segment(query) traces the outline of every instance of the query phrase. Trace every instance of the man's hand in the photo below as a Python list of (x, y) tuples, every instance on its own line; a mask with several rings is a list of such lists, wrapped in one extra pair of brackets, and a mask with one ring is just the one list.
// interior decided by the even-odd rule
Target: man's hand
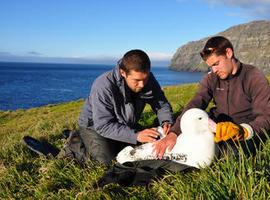
[(158, 159), (162, 159), (163, 156), (167, 148), (169, 152), (170, 151), (171, 151), (175, 144), (177, 139), (177, 135), (173, 132), (169, 132), (166, 136), (166, 137), (158, 141), (154, 144), (154, 148), (153, 152), (155, 152)]
[(155, 130), (157, 129), (151, 128), (153, 129), (145, 129), (137, 133), (137, 141), (141, 142), (142, 143), (152, 142), (156, 141), (159, 136), (159, 133)]
[(166, 122), (163, 124), (163, 132), (165, 136), (168, 134), (171, 127), (171, 124), (170, 124)]
[(215, 138), (215, 142), (217, 143), (221, 141), (226, 141), (230, 139), (236, 140), (241, 140), (247, 138), (249, 135), (249, 133), (246, 128), (243, 127), (239, 125), (235, 124), (231, 122), (219, 122), (221, 123), (217, 123)]

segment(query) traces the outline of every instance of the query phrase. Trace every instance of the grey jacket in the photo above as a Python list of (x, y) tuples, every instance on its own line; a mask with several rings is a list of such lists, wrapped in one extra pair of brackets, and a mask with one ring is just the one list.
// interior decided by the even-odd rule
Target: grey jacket
[(136, 94), (131, 91), (126, 85), (124, 80), (120, 74), (118, 65), (114, 69), (98, 77), (93, 83), (90, 94), (86, 100), (79, 118), (79, 126), (94, 130), (102, 136), (108, 138), (119, 141), (133, 144), (137, 144), (136, 127), (137, 123), (139, 120), (144, 108), (147, 102), (152, 107), (153, 111), (157, 114), (160, 125), (165, 122), (173, 123), (172, 109), (163, 92), (160, 86), (151, 72), (147, 83), (142, 91)]

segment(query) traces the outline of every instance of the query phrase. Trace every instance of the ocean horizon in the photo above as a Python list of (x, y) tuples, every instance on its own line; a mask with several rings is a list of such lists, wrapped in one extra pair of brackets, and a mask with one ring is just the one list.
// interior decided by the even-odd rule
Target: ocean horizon
[[(80, 99), (85, 99), (88, 95), (90, 91), (90, 88), (94, 80), (101, 74), (114, 68), (115, 65), (89, 64), (75, 64), (53, 63), (4, 62), (0, 62), (0, 110), (6, 111), (7, 110), (27, 109), (46, 105), (72, 101)], [(161, 86), (175, 85), (187, 83), (198, 82), (202, 77), (204, 73), (196, 72), (185, 72), (171, 71), (168, 67), (158, 66), (153, 66), (151, 70)]]

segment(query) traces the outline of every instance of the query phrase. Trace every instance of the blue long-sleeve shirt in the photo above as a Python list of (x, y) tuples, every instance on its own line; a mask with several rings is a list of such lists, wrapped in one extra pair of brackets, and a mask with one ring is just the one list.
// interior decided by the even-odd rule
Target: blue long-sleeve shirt
[(173, 119), (171, 106), (167, 100), (160, 86), (151, 72), (147, 83), (141, 92), (133, 94), (130, 89), (126, 86), (124, 79), (120, 74), (118, 65), (114, 69), (98, 77), (93, 83), (90, 94), (86, 100), (79, 118), (79, 126), (92, 129), (102, 136), (108, 138), (115, 140), (133, 144), (137, 144), (136, 125), (139, 120), (145, 106), (147, 102), (157, 115), (160, 124), (165, 122), (173, 123)]

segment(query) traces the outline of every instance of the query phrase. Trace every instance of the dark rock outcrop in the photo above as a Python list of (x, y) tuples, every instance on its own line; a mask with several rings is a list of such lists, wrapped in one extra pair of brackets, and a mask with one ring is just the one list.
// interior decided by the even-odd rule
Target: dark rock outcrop
[[(227, 38), (232, 42), (235, 51), (235, 55), (241, 62), (254, 65), (262, 70), (264, 73), (269, 74), (270, 72), (270, 21), (254, 21), (252, 22), (231, 27), (223, 32), (218, 33), (217, 35), (225, 36)], [(209, 37), (202, 39), (198, 41), (193, 41), (186, 44), (180, 47), (174, 55), (171, 61), (170, 69), (180, 71), (208, 71), (207, 67), (201, 58), (199, 54), (200, 51)]]

